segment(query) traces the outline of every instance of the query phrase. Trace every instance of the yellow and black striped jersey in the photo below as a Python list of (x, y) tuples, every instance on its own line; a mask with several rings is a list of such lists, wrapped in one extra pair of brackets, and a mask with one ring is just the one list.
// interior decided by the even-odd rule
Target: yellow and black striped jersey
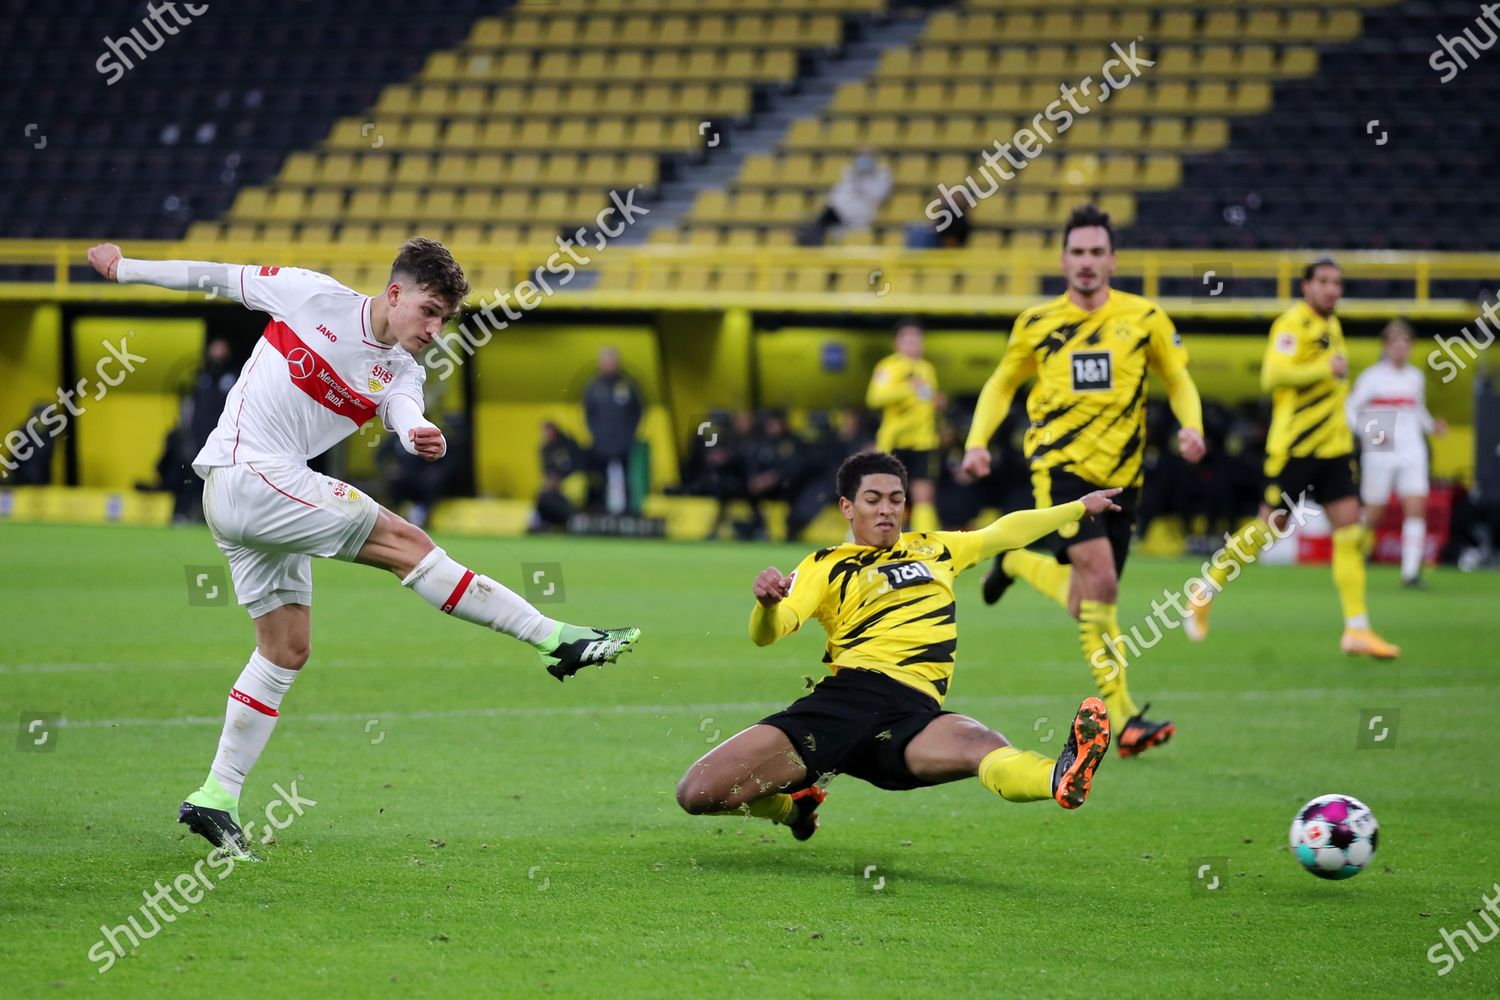
[(811, 617), (816, 617), (829, 635), (823, 660), (834, 673), (845, 667), (876, 670), (942, 701), (947, 693), (955, 662), (957, 634), (953, 578), (980, 560), (983, 541), (980, 532), (945, 532), (904, 532), (895, 545), (887, 549), (848, 543), (818, 551), (804, 558), (793, 573), (790, 594), (779, 604), (794, 616), (787, 629), (794, 630)]
[(930, 450), (939, 446), (934, 398), (937, 391), (937, 378), (934, 366), (925, 359), (913, 359), (897, 352), (881, 360), (874, 369), (867, 394), (867, 404), (871, 409), (882, 409), (882, 417), (876, 439), (876, 446), (885, 452), (899, 449)]
[(1029, 376), (1037, 376), (1026, 403), (1030, 424), (1023, 447), (1033, 469), (1064, 469), (1100, 487), (1132, 487), (1141, 482), (1145, 432), (1145, 398), (1148, 368), (1162, 375), (1178, 422), (1201, 432), (1201, 404), (1187, 372), (1187, 354), (1168, 315), (1149, 299), (1111, 289), (1105, 304), (1090, 312), (1078, 307), (1066, 294), (1025, 311), (1016, 320), (1003, 358), (981, 396), (966, 446), (984, 448), (1007, 412), (1014, 392)]
[(1272, 419), (1267, 439), (1265, 471), (1271, 477), (1279, 473), (1290, 457), (1335, 458), (1353, 451), (1353, 438), (1344, 410), (1349, 386), (1346, 378), (1334, 377), (1330, 365), (1331, 358), (1345, 353), (1342, 331), (1337, 316), (1321, 316), (1303, 300), (1283, 314), (1273, 323), (1262, 367), (1262, 386), (1273, 393)]

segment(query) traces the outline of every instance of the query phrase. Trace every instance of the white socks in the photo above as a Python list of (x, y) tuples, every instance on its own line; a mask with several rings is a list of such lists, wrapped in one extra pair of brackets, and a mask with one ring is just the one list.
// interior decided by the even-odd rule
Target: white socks
[(1401, 540), (1401, 576), (1403, 580), (1410, 580), (1418, 577), (1422, 568), (1425, 547), (1426, 531), (1425, 519), (1418, 517), (1408, 517), (1403, 522)]
[(256, 649), (230, 693), (224, 726), (211, 772), (226, 792), (238, 799), (245, 778), (263, 751), (276, 724), (282, 699), (297, 676), (298, 671), (282, 668), (270, 662)]
[(449, 558), (443, 548), (437, 547), (428, 553), (402, 582), (440, 610), (466, 621), (484, 626), (531, 644), (541, 642), (555, 630), (557, 623), (541, 614), (528, 602), (491, 578), (474, 573)]

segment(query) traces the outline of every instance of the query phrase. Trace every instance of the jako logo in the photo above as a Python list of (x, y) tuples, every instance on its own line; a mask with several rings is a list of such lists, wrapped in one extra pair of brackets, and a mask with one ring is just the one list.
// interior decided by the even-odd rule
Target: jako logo
[[(181, 4), (190, 18), (185, 18), (177, 11), (177, 3), (164, 1), (158, 5), (148, 4), (143, 26), (151, 25), (150, 33), (155, 41), (147, 42), (141, 27), (133, 28), (129, 34), (119, 39), (104, 38), (105, 51), (96, 62), (97, 72), (107, 75), (113, 74), (106, 82), (107, 87), (114, 85), (138, 62), (143, 62), (149, 53), (157, 51), (164, 43), (165, 35), (176, 36), (179, 27), (184, 27), (191, 23), (190, 17), (198, 17), (209, 10), (209, 4)], [(121, 49), (127, 46), (134, 51), (135, 63)], [(164, 12), (170, 14), (177, 27), (167, 23), (163, 16)]]
[[(1482, 895), (1483, 908), (1480, 912), (1489, 928), (1488, 936), (1483, 935), (1472, 919), (1467, 922), (1467, 928), (1450, 931), (1445, 928), (1440, 930), (1441, 942), (1432, 946), (1426, 953), (1428, 961), (1435, 965), (1447, 964), (1438, 970), (1437, 976), (1445, 976), (1468, 957), (1456, 945), (1456, 940), (1465, 940), (1471, 953), (1477, 952), (1480, 945), (1492, 941), (1500, 930), (1494, 917), (1500, 915), (1500, 881), (1493, 885), (1495, 896), (1491, 897)], [(1451, 955), (1444, 952), (1445, 947), (1451, 951)]]
[(322, 324), (318, 324), (315, 329), (326, 337), (331, 342), (337, 342), (337, 336), (328, 328)]

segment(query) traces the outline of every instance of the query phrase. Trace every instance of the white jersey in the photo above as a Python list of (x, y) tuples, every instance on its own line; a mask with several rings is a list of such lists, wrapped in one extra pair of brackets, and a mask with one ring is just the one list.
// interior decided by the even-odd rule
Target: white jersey
[(211, 468), (251, 462), (306, 462), (352, 434), (377, 415), (390, 430), (389, 400), (408, 395), (421, 411), (425, 370), (405, 349), (376, 342), (371, 335), (371, 299), (323, 274), (299, 268), (175, 261), (150, 262), (121, 259), (117, 276), (121, 282), (147, 282), (175, 288), (210, 290), (272, 317), (229, 395), (216, 427), (193, 462), (193, 469), (204, 479)]
[(1358, 376), (1348, 396), (1346, 405), (1351, 428), (1367, 452), (1380, 451), (1393, 452), (1426, 463), (1425, 434), (1433, 430), (1433, 419), (1425, 406), (1425, 380), (1421, 369), (1409, 364), (1398, 367), (1382, 359)]

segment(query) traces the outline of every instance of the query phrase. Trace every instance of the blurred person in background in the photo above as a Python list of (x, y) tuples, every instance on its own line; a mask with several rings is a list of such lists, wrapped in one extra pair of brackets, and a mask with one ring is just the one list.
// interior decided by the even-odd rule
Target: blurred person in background
[(543, 478), (543, 484), (537, 496), (529, 527), (533, 531), (565, 528), (575, 508), (575, 498), (569, 495), (568, 480), (586, 469), (586, 456), (583, 448), (553, 421), (547, 420), (541, 426), (541, 440), (539, 455)]
[(596, 484), (591, 491), (590, 502), (595, 505), (602, 496), (605, 509), (614, 516), (623, 513), (630, 507), (628, 465), (643, 412), (641, 393), (635, 382), (622, 371), (618, 349), (605, 345), (598, 352), (598, 372), (585, 388), (584, 397), (585, 417), (592, 441), (590, 450), (594, 472), (602, 477), (602, 484)]
[(924, 330), (918, 321), (908, 318), (897, 322), (894, 339), (894, 352), (876, 364), (867, 392), (866, 406), (883, 411), (875, 448), (894, 455), (907, 468), (910, 478), (910, 526), (912, 531), (927, 532), (939, 530), (934, 482), (937, 477), (937, 413), (947, 402), (938, 389), (935, 367), (923, 357)]
[(786, 527), (786, 540), (799, 540), (806, 529), (824, 510), (837, 503), (837, 485), (826, 476), (816, 474), (818, 470), (838, 466), (847, 458), (870, 447), (871, 441), (865, 431), (861, 413), (853, 408), (831, 413), (813, 413), (808, 417), (814, 434), (805, 449), (801, 473), (790, 499)]
[[(0, 478), (0, 486), (43, 486), (51, 484), (51, 464), (56, 442), (56, 434), (42, 434), (39, 429), (50, 425), (43, 415), (49, 409), (56, 413), (58, 404), (41, 402), (33, 406), (26, 420), (14, 431), (0, 439), (9, 440), (15, 433), (26, 439), (25, 444), (16, 447), (0, 449), (0, 457), (7, 458), (8, 474)], [(16, 457), (20, 448), (25, 448), (27, 457), (21, 458)]]
[(869, 146), (860, 149), (829, 192), (827, 203), (822, 211), (804, 227), (799, 235), (799, 244), (806, 246), (818, 246), (824, 244), (829, 228), (838, 227), (845, 231), (868, 229), (878, 216), (882, 206), (891, 195), (892, 181), (890, 169)]
[(1422, 370), (1409, 363), (1415, 330), (1403, 319), (1394, 319), (1382, 331), (1382, 355), (1380, 361), (1363, 371), (1354, 382), (1345, 404), (1350, 424), (1361, 445), (1360, 494), (1363, 502), (1366, 537), (1372, 545), (1376, 528), (1383, 518), (1392, 492), (1397, 494), (1404, 514), (1401, 535), (1401, 579), (1408, 588), (1426, 589), (1421, 574), (1426, 542), (1426, 504), (1429, 491), (1427, 433), (1440, 436), (1446, 433), (1446, 422), (1433, 418), (1425, 405), (1425, 380)]
[[(967, 246), (971, 233), (971, 225), (968, 213), (950, 213), (951, 218), (947, 225), (940, 227), (937, 222), (923, 221), (909, 225), (906, 232), (906, 247), (913, 249), (961, 249)], [(940, 184), (935, 196), (941, 201), (944, 196), (944, 188)]]
[(809, 450), (806, 444), (789, 430), (784, 412), (773, 410), (765, 414), (761, 423), (761, 432), (746, 451), (746, 490), (751, 507), (752, 520), (741, 536), (763, 541), (767, 536), (763, 506), (764, 501), (790, 499), (800, 485), (805, 474)]

